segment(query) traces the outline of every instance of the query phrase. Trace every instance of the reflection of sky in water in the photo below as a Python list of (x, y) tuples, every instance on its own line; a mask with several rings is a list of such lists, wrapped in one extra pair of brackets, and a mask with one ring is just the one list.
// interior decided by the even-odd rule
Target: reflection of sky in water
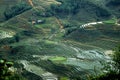
[(98, 59), (96, 60), (100, 59), (100, 60), (105, 58), (104, 54), (100, 52), (94, 50), (90, 50), (88, 51), (84, 51), (76, 56), (79, 58), (81, 58), (88, 59), (95, 60)]
[(93, 69), (91, 70), (95, 69), (99, 69), (102, 68), (102, 64), (101, 66), (100, 61), (104, 61), (105, 59), (105, 54), (104, 56), (103, 52), (99, 52), (95, 50), (89, 50), (87, 51), (83, 51), (76, 55), (76, 58), (68, 58), (66, 62), (64, 62), (64, 64), (75, 65), (73, 66), (78, 66), (82, 69)]
[(86, 61), (78, 60), (74, 60), (72, 61), (68, 61), (63, 64), (68, 64), (76, 66), (78, 66), (84, 69), (90, 69), (99, 68), (103, 67), (99, 65), (101, 64), (97, 61)]

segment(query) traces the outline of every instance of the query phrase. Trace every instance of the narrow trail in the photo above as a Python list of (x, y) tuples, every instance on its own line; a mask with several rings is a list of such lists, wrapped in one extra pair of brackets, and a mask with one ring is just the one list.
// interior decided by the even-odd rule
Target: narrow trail
[[(54, 17), (56, 21), (56, 23), (60, 26), (59, 30), (60, 28), (60, 32), (64, 32), (65, 30), (64, 31), (64, 26), (63, 26), (61, 21), (56, 17), (54, 15)], [(52, 39), (55, 35), (56, 37), (57, 32), (57, 30), (55, 33), (48, 37), (50, 38), (47, 39)]]
[(36, 6), (34, 5), (32, 0), (28, 0), (28, 2), (36, 11), (40, 11), (39, 10), (40, 7), (42, 10), (46, 10), (44, 8), (40, 6)]
[(61, 22), (57, 17), (55, 17), (56, 21), (60, 27), (60, 29), (63, 29), (64, 27)]
[(33, 8), (34, 6), (32, 0), (28, 0), (28, 2)]
[(114, 42), (120, 42), (115, 40), (109, 39), (108, 39), (102, 38), (101, 40), (109, 41)]

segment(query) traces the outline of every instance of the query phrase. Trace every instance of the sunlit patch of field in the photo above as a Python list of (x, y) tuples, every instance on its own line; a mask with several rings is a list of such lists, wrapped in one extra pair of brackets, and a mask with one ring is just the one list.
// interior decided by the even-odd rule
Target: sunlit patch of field
[(103, 23), (108, 24), (115, 24), (116, 22), (116, 20), (111, 20), (113, 19), (109, 20), (103, 21)]
[(67, 60), (67, 58), (63, 57), (56, 56), (48, 59), (51, 61), (54, 62), (63, 62)]

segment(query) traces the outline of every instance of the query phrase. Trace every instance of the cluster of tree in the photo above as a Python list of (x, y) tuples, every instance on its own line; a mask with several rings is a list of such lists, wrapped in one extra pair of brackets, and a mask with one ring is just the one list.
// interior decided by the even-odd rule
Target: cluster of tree
[(71, 14), (73, 15), (79, 13), (77, 12), (82, 11), (85, 12), (83, 11), (87, 12), (86, 11), (91, 14), (92, 13), (96, 15), (97, 17), (102, 18), (110, 17), (111, 15), (110, 11), (109, 11), (106, 9), (102, 7), (92, 3), (90, 1), (86, 0), (57, 0), (62, 3), (60, 4), (62, 5), (53, 5), (55, 4), (51, 5), (51, 9), (53, 14), (60, 14), (58, 13), (62, 14), (62, 16), (66, 15)]
[(120, 4), (120, 0), (112, 0), (108, 3), (114, 6), (119, 6)]
[(27, 10), (31, 9), (32, 7), (25, 3), (19, 3), (15, 5), (9, 8), (8, 8), (4, 11), (4, 15), (6, 19), (7, 20), (17, 15), (22, 13)]
[(58, 13), (62, 13), (67, 14), (72, 13), (73, 14), (77, 13), (80, 6), (80, 4), (82, 0), (57, 0), (63, 4), (59, 5), (51, 5), (52, 10), (53, 10)]

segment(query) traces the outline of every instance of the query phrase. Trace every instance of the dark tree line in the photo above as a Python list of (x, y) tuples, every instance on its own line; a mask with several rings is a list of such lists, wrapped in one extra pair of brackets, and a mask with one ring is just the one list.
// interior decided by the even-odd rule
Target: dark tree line
[(100, 6), (94, 4), (89, 1), (85, 0), (57, 0), (62, 3), (59, 5), (53, 5), (55, 4), (51, 5), (51, 7), (53, 14), (59, 14), (59, 13), (64, 15), (73, 14), (74, 15), (80, 11), (84, 9), (84, 11), (87, 11), (88, 13), (92, 13), (91, 12), (99, 17), (107, 17), (111, 16), (111, 13), (106, 9)]
[(27, 10), (31, 9), (32, 7), (25, 3), (19, 3), (15, 5), (6, 9), (4, 12), (4, 15), (6, 19), (7, 20), (13, 17), (22, 13)]
[(73, 14), (77, 13), (80, 6), (80, 4), (82, 0), (57, 0), (63, 4), (59, 5), (51, 5), (52, 10), (53, 10), (58, 13), (62, 13), (67, 14), (72, 13)]

